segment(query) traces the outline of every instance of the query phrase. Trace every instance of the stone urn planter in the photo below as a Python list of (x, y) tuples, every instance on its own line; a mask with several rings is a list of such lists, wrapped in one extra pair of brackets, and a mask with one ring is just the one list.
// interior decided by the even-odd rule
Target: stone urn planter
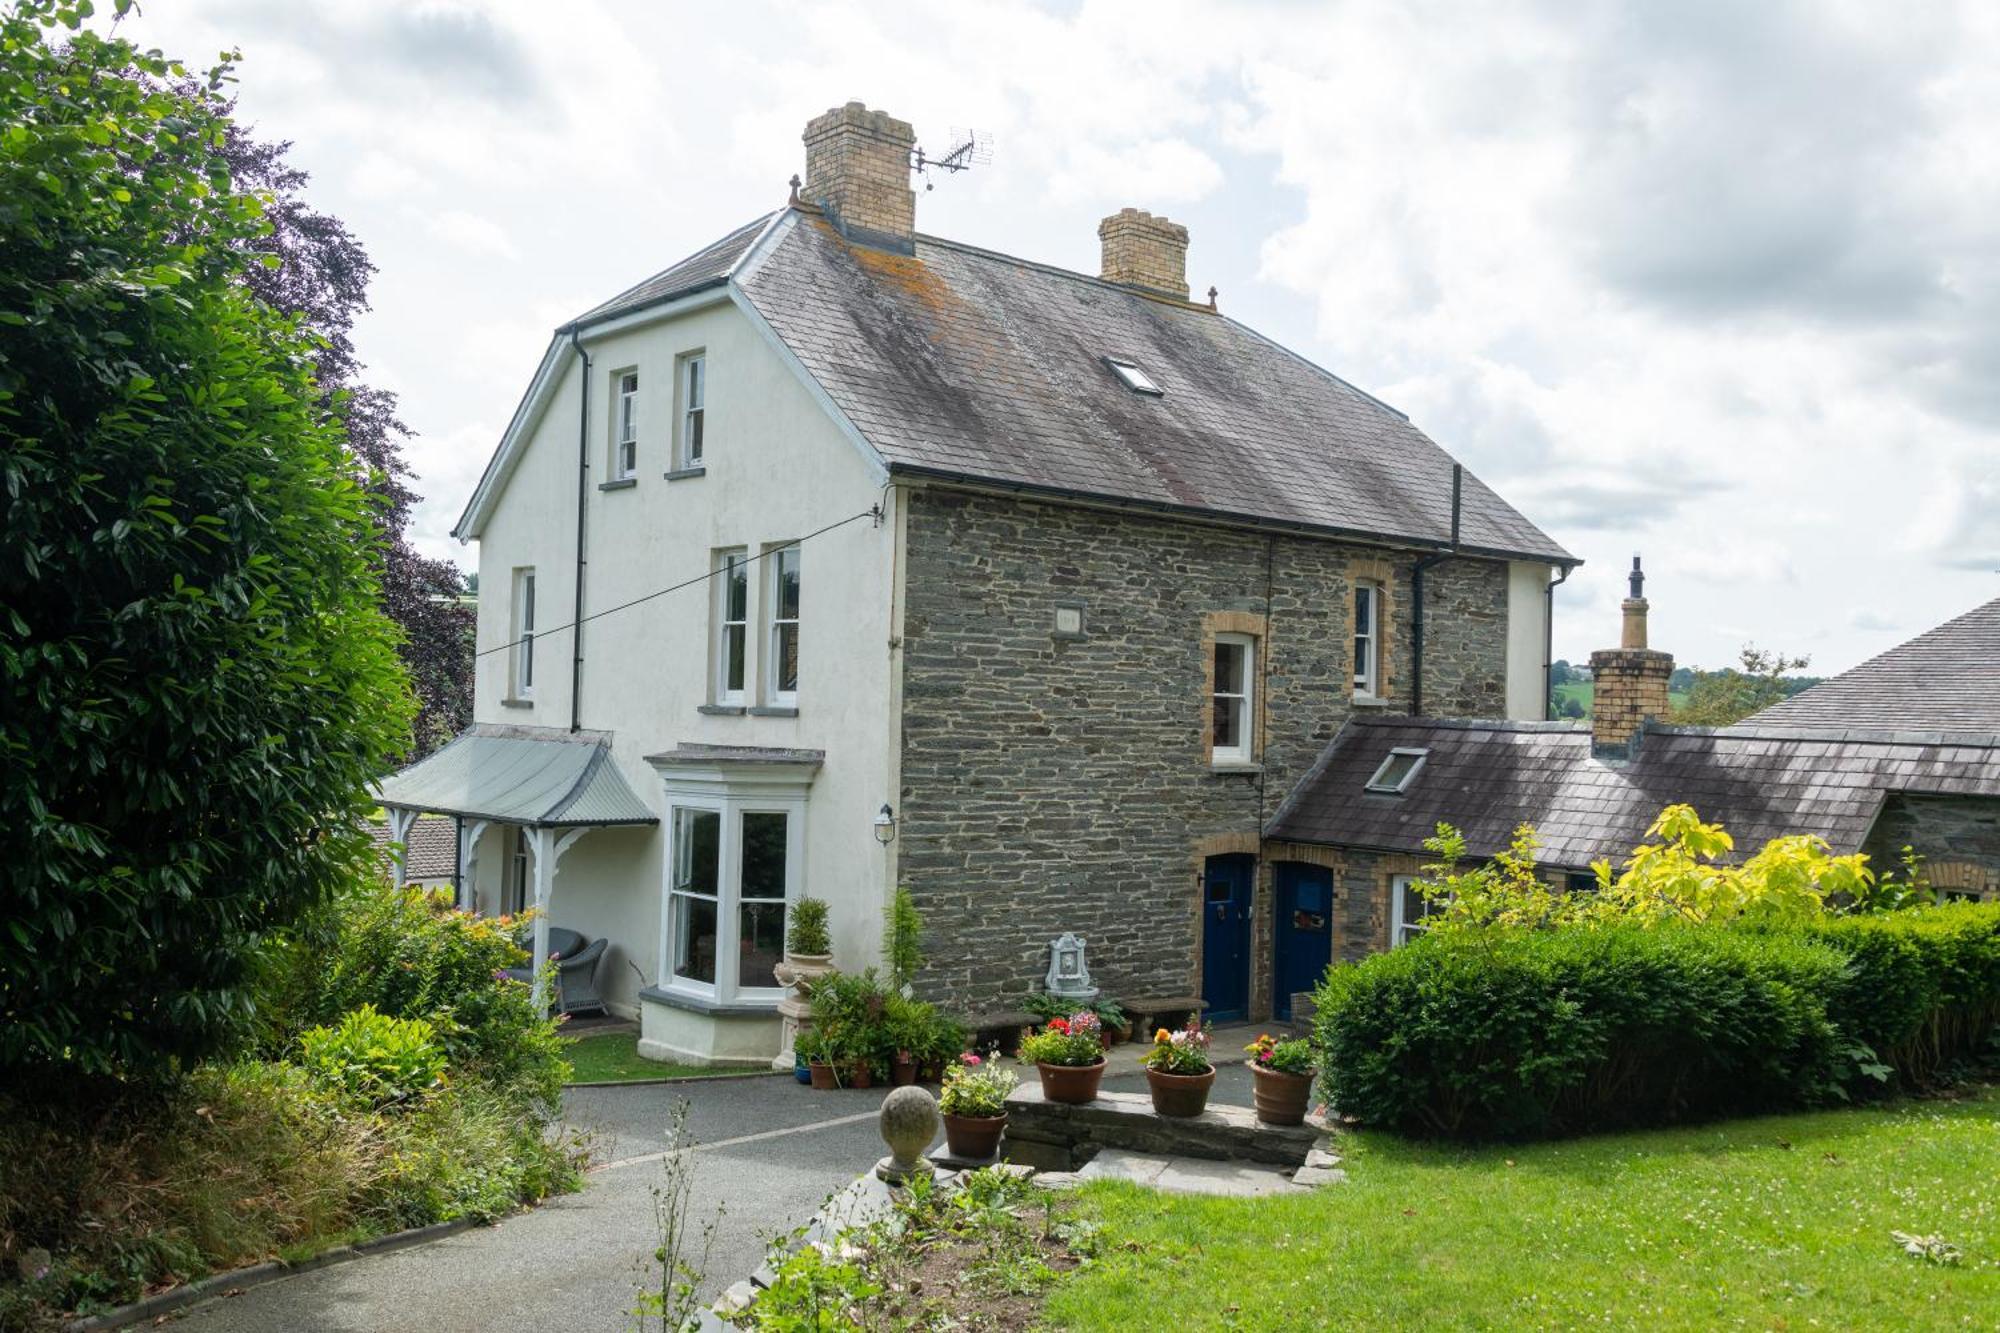
[(1171, 1074), (1148, 1068), (1147, 1076), (1155, 1113), (1174, 1118), (1193, 1118), (1203, 1113), (1217, 1073), (1212, 1067), (1202, 1074), (1190, 1075)]
[(954, 1157), (970, 1161), (982, 1161), (995, 1157), (1007, 1120), (1006, 1115), (982, 1117), (942, 1114), (948, 1152)]
[(1308, 1109), (1314, 1075), (1286, 1073), (1252, 1064), (1254, 1108), (1259, 1122), (1277, 1126), (1294, 1126), (1302, 1124)]
[(1101, 1058), (1089, 1065), (1076, 1066), (1036, 1063), (1044, 1097), (1047, 1101), (1068, 1104), (1084, 1104), (1097, 1099), (1099, 1088), (1107, 1066), (1106, 1061)]

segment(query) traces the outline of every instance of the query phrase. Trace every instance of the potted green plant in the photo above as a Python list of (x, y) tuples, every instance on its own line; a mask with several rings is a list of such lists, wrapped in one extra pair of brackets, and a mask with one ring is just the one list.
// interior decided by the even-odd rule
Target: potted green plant
[(1106, 1048), (1130, 1039), (1131, 1023), (1118, 1001), (1108, 998), (1102, 998), (1092, 1003), (1090, 1007), (1099, 1020), (1104, 1034)]
[(1314, 1053), (1310, 1041), (1302, 1038), (1278, 1041), (1264, 1033), (1246, 1048), (1253, 1074), (1253, 1099), (1257, 1118), (1263, 1123), (1285, 1126), (1302, 1125), (1308, 1108), (1315, 1069)]
[(938, 1082), (967, 1047), (971, 1035), (962, 1023), (946, 1015), (933, 1011), (930, 1024), (923, 1037), (922, 1046), (919, 1051), (920, 1079), (927, 1082)]
[(883, 1023), (888, 1054), (890, 1080), (894, 1086), (910, 1086), (916, 1082), (923, 1050), (935, 1019), (935, 1007), (927, 1002), (912, 1000), (892, 991), (887, 998)]
[(1210, 1037), (1198, 1016), (1191, 1016), (1185, 1027), (1173, 1031), (1157, 1029), (1152, 1046), (1141, 1057), (1147, 1076), (1155, 1112), (1165, 1117), (1188, 1118), (1202, 1115), (1215, 1079), (1215, 1071), (1208, 1054)]
[(837, 1066), (829, 1057), (824, 1036), (817, 1031), (804, 1031), (797, 1036), (795, 1049), (800, 1057), (807, 1062), (810, 1086), (816, 1090), (833, 1090), (838, 1087)]
[(945, 1072), (938, 1106), (951, 1156), (980, 1162), (994, 1158), (1006, 1123), (1005, 1100), (1018, 1081), (1013, 1071), (999, 1065), (997, 1051), (984, 1058), (969, 1051), (961, 1053)]
[(1048, 1101), (1069, 1104), (1084, 1104), (1096, 1099), (1105, 1068), (1101, 1027), (1094, 1013), (1085, 1010), (1053, 1019), (1021, 1042), (1020, 1059), (1037, 1067), (1044, 1096)]

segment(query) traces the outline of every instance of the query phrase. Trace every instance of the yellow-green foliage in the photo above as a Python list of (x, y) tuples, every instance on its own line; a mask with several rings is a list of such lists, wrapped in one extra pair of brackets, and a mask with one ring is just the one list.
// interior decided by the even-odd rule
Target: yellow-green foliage
[(1535, 830), (1525, 824), (1516, 830), (1509, 847), (1487, 863), (1461, 872), (1466, 843), (1457, 830), (1444, 823), (1424, 845), (1437, 857), (1416, 889), (1436, 905), (1427, 921), (1433, 930), (1451, 931), (1495, 926), (1530, 927), (1632, 921), (1644, 923), (1805, 922), (1827, 916), (1830, 902), (1870, 902), (1877, 882), (1865, 854), (1834, 855), (1824, 840), (1807, 834), (1778, 837), (1737, 865), (1719, 860), (1734, 849), (1734, 840), (1720, 824), (1702, 822), (1692, 805), (1677, 804), (1666, 807), (1646, 832), (1647, 839), (1617, 870), (1607, 860), (1594, 863), (1598, 891), (1588, 894), (1564, 893), (1537, 877)]

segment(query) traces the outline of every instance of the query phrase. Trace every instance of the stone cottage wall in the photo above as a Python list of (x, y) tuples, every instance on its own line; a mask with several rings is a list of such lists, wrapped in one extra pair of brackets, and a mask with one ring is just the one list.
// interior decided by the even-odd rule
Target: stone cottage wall
[(1878, 873), (1898, 868), (1903, 847), (1908, 846), (1925, 858), (1927, 872), (1938, 888), (2000, 897), (2000, 799), (1972, 796), (1933, 796), (1898, 794), (1889, 797), (1864, 849), (1871, 857), (1870, 864)]
[[(1085, 936), (1095, 981), (1115, 995), (1156, 996), (1199, 992), (1199, 850), (1249, 842), (1351, 713), (1351, 582), (1357, 571), (1386, 585), (1389, 712), (1406, 712), (1410, 670), (1409, 555), (1297, 536), (1278, 536), (931, 488), (912, 493), (908, 503), (899, 870), (926, 919), (929, 962), (919, 984), (926, 994), (967, 1012), (1006, 1006), (1041, 985), (1050, 940), (1065, 930)], [(1427, 709), (1499, 717), (1505, 701), (1506, 567), (1498, 562), (1458, 560), (1428, 571)], [(1205, 628), (1263, 624), (1266, 706), (1261, 771), (1218, 773), (1208, 763)], [(1081, 607), (1081, 634), (1058, 632), (1057, 609)], [(1268, 963), (1268, 922), (1259, 922), (1258, 965)], [(1269, 916), (1268, 875), (1259, 875), (1258, 912)], [(1265, 982), (1253, 974), (1253, 1005), (1267, 1002)]]

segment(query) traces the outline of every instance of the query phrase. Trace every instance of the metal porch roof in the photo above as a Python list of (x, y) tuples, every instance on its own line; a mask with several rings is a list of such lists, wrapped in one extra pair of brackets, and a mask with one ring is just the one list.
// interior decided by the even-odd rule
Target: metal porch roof
[(525, 825), (569, 827), (658, 823), (657, 817), (634, 792), (611, 761), (607, 732), (573, 733), (481, 723), (468, 730), (433, 755), (382, 781), (379, 794), (384, 805)]

